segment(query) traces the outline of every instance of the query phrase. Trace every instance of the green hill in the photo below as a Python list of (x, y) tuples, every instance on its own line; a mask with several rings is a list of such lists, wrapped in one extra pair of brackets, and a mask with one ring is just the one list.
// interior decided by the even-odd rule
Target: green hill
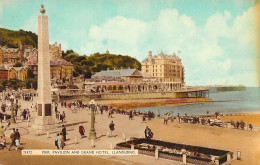
[(0, 28), (0, 46), (6, 46), (10, 48), (18, 48), (20, 44), (25, 45), (26, 45), (34, 47), (37, 47), (37, 36), (36, 34), (31, 32), (32, 31), (25, 31), (21, 29), (22, 30), (16, 31), (10, 30), (2, 28)]
[(96, 53), (89, 56), (83, 55), (85, 56), (81, 56), (71, 50), (68, 50), (67, 52), (63, 54), (64, 59), (71, 62), (74, 66), (74, 76), (77, 76), (83, 74), (88, 78), (93, 74), (100, 71), (110, 69), (121, 69), (121, 68), (125, 69), (132, 68), (141, 69), (141, 65), (139, 61), (134, 58), (131, 57), (126, 55), (106, 54), (104, 54)]
[[(125, 68), (123, 69), (132, 68), (141, 69), (141, 65), (139, 61), (129, 56), (125, 55), (108, 54), (104, 54), (96, 53), (89, 56), (84, 55), (82, 56), (76, 53), (72, 50), (66, 50), (68, 51), (62, 53), (62, 57), (66, 60), (71, 62), (73, 64), (74, 68), (74, 76), (78, 76), (84, 74), (84, 76), (89, 78), (93, 74), (100, 71), (110, 69), (118, 69)], [(10, 48), (18, 48), (21, 44), (30, 46), (29, 45), (33, 47), (37, 47), (37, 42), (38, 38), (36, 34), (34, 33), (22, 30), (16, 31), (0, 28), (0, 46), (6, 46)]]

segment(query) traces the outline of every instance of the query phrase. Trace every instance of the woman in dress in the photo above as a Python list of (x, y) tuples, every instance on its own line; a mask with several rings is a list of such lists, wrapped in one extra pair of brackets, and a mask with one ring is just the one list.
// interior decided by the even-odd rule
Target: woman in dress
[(61, 146), (61, 137), (58, 132), (56, 138), (56, 144), (58, 150)]
[(79, 127), (79, 132), (81, 136), (82, 139), (84, 136), (85, 130), (83, 126), (81, 124)]
[(61, 143), (61, 147), (63, 150), (64, 146), (65, 146), (63, 133), (60, 133)]

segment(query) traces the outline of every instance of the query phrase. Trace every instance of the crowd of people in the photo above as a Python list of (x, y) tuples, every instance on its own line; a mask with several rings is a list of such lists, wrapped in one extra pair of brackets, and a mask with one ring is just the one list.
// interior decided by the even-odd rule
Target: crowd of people
[[(155, 113), (150, 111), (146, 112), (138, 112), (134, 110), (130, 110), (122, 109), (117, 108), (103, 104), (94, 104), (96, 105), (89, 104), (85, 104), (80, 100), (74, 101), (76, 102), (63, 101), (60, 103), (61, 107), (66, 107), (69, 111), (88, 110), (88, 111), (93, 110), (95, 114), (103, 114), (105, 111), (108, 115), (108, 118), (113, 118), (113, 114), (117, 114), (128, 115), (130, 121), (136, 116), (142, 117), (142, 122), (146, 122), (146, 119), (150, 120), (155, 117)], [(10, 94), (8, 93), (2, 100), (1, 111), (4, 112), (7, 110), (10, 110), (10, 106), (9, 106), (4, 102), (10, 100), (10, 96), (13, 95), (15, 96), (14, 103), (14, 113), (15, 117), (20, 109), (20, 115), (22, 120), (30, 120), (30, 111), (37, 110), (37, 103), (35, 106), (32, 102), (31, 109), (27, 108), (22, 110), (18, 100), (19, 98), (25, 101), (32, 101), (35, 94), (12, 93)], [(216, 125), (220, 126), (219, 122), (210, 118), (206, 118), (202, 116), (188, 116), (186, 113), (184, 117), (179, 115), (173, 116), (173, 113), (167, 112), (163, 117), (163, 124), (167, 125), (169, 120), (173, 121), (175, 120), (178, 122), (207, 125), (212, 125), (210, 126)], [(55, 139), (55, 146), (59, 149), (64, 149), (65, 143), (67, 139), (66, 134), (67, 136), (66, 127), (62, 124), (62, 130), (57, 135)], [(9, 148), (10, 150), (14, 145), (18, 150), (20, 143), (20, 134), (18, 129), (13, 131), (10, 137), (12, 142)], [(56, 119), (61, 121), (61, 123), (65, 123), (66, 116), (65, 111), (59, 111), (58, 104), (54, 99), (53, 103), (56, 115)], [(229, 122), (234, 128), (239, 129), (239, 128), (244, 129), (246, 125), (243, 121), (238, 122), (231, 121)], [(147, 126), (144, 132), (145, 134), (145, 138), (149, 139), (153, 138), (153, 133), (149, 127)], [(5, 136), (1, 127), (0, 129), (1, 145), (6, 149), (6, 141)], [(85, 138), (85, 129), (82, 124), (79, 127), (79, 133), (81, 138)], [(115, 125), (113, 121), (109, 125), (110, 135), (112, 135), (115, 128)], [(0, 111), (0, 119), (2, 123), (3, 115)], [(247, 126), (252, 130), (254, 125), (250, 124)], [(159, 109), (156, 117), (161, 117)]]
[[(246, 126), (246, 124), (243, 120), (235, 122), (233, 120), (229, 121), (221, 121), (218, 115), (216, 119), (212, 119), (211, 117), (206, 116), (188, 116), (186, 113), (185, 116), (180, 116), (178, 112), (177, 116), (170, 115), (172, 114), (169, 112), (168, 112), (165, 114), (164, 115), (163, 120), (163, 124), (167, 125), (169, 119), (170, 120), (173, 122), (173, 121), (177, 121), (179, 123), (186, 123), (197, 124), (213, 126), (225, 127), (229, 122), (233, 128), (237, 129), (242, 128), (240, 129), (244, 130)], [(248, 128), (251, 130), (253, 130), (253, 126), (252, 124), (248, 124)], [(157, 117), (160, 117), (160, 112), (158, 109)]]
[(62, 151), (65, 145), (65, 141), (67, 140), (66, 134), (67, 136), (67, 131), (65, 125), (62, 125), (62, 129), (60, 133), (57, 133), (55, 140), (55, 145), (59, 151), (59, 149), (62, 149)]
[[(14, 147), (15, 145), (15, 149), (18, 150), (20, 145), (20, 133), (18, 127), (16, 130), (14, 127), (10, 136), (11, 142), (9, 149), (10, 152), (13, 145)], [(1, 126), (0, 131), (0, 139), (1, 141), (0, 145), (2, 149), (7, 149), (6, 137), (4, 131), (5, 131), (7, 127), (5, 129), (4, 126)]]

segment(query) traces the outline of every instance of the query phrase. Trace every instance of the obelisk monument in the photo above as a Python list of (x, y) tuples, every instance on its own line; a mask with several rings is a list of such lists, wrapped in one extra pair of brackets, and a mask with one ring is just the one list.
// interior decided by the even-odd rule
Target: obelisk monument
[(42, 131), (46, 131), (55, 128), (55, 120), (53, 119), (51, 101), (52, 101), (51, 96), (51, 89), (50, 68), (50, 61), (49, 48), (48, 27), (48, 18), (45, 14), (45, 10), (43, 5), (41, 5), (41, 9), (40, 10), (41, 14), (39, 15), (38, 16), (38, 91), (37, 112), (37, 116), (35, 120), (35, 125), (36, 129)]

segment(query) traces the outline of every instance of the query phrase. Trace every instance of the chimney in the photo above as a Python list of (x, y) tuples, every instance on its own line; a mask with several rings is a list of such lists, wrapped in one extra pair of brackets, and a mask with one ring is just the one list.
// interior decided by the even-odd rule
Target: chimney
[(148, 54), (150, 56), (152, 56), (152, 51), (149, 51)]

